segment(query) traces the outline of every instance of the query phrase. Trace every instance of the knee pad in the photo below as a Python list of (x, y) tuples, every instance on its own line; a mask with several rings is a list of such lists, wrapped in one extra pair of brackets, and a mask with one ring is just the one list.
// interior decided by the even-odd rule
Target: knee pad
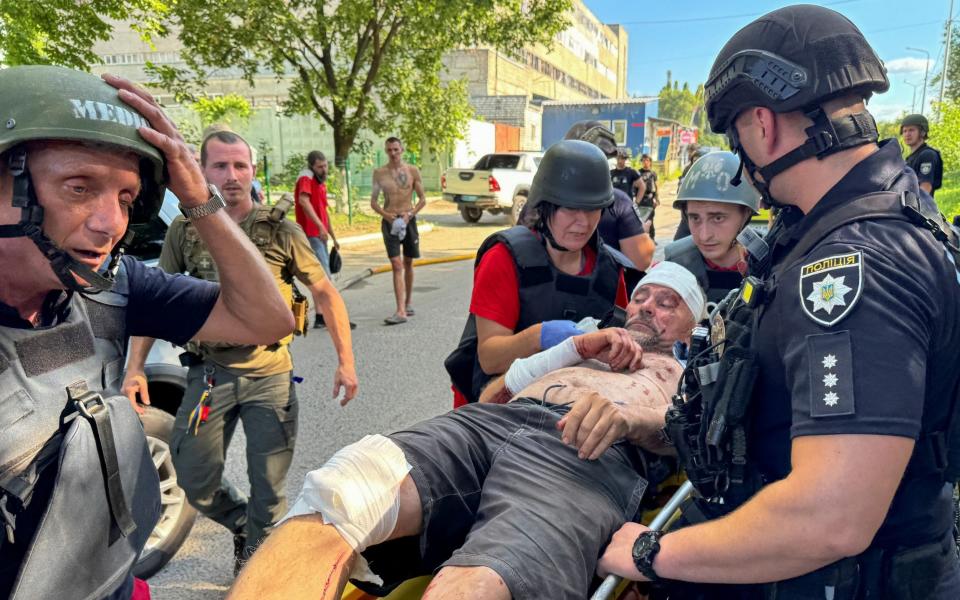
[(371, 435), (343, 448), (332, 456), (323, 467), (307, 474), (303, 487), (295, 504), (281, 521), (300, 515), (320, 513), (325, 523), (333, 525), (341, 536), (358, 552), (385, 541), (396, 527), (399, 509), (399, 486), (411, 468), (399, 446), (382, 435)]

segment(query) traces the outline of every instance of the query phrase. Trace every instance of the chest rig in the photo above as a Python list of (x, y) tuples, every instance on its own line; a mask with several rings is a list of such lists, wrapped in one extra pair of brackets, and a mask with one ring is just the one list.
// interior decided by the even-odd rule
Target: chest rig
[(123, 369), (125, 299), (106, 291), (95, 301), (73, 295), (64, 321), (44, 329), (0, 328), (0, 453), (0, 522), (5, 530), (0, 538), (1, 569), (17, 569), (10, 597), (20, 599), (61, 597), (67, 589), (71, 598), (101, 598), (122, 585), (159, 516), (159, 482), (138, 417), (126, 398), (117, 394)]
[[(515, 333), (546, 320), (561, 319), (578, 321), (588, 316), (603, 319), (609, 316), (619, 323), (606, 322), (607, 326), (623, 326), (623, 311), (614, 309), (621, 268), (596, 235), (597, 262), (591, 274), (586, 276), (569, 275), (558, 270), (551, 262), (546, 249), (540, 239), (527, 227), (517, 226), (488, 237), (478, 251), (475, 265), (479, 265), (483, 254), (498, 243), (504, 243), (515, 263), (519, 284), (519, 300), (520, 312)], [(482, 389), (491, 378), (480, 367), (477, 355), (477, 337), (475, 316), (470, 314), (457, 349), (446, 359), (444, 364), (455, 386), (472, 402), (477, 400)]]
[[(286, 262), (288, 252), (282, 247), (279, 237), (281, 227), (292, 204), (292, 200), (284, 196), (273, 207), (256, 205), (252, 213), (238, 225), (269, 264), (282, 264)], [(214, 260), (193, 224), (187, 220), (184, 230), (183, 256), (187, 271), (192, 276), (209, 281), (219, 283), (219, 277)], [(291, 299), (292, 309), (297, 319), (297, 324), (294, 334), (306, 335), (306, 310), (307, 300), (299, 291), (294, 283), (292, 274), (282, 266), (278, 283), (285, 298)], [(205, 342), (201, 345), (191, 341), (187, 346), (188, 350), (202, 355), (202, 347), (215, 348), (231, 348), (239, 345), (222, 342)], [(292, 339), (293, 333), (277, 342), (281, 345), (288, 344)]]

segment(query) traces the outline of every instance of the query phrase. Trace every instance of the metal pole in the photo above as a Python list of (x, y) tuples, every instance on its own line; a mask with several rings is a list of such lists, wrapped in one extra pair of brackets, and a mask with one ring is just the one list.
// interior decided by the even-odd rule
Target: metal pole
[(345, 165), (344, 188), (343, 192), (347, 203), (348, 221), (348, 225), (352, 225), (352, 213), (351, 190), (350, 192), (351, 184), (351, 172), (349, 156), (345, 161)]
[(952, 19), (954, 2), (951, 0), (947, 24), (947, 37), (946, 42), (944, 64), (941, 79), (941, 83), (939, 95), (939, 103), (942, 104), (944, 96), (945, 85), (948, 75), (952, 35)]
[(911, 47), (907, 47), (906, 49), (912, 51), (924, 53), (926, 56), (925, 71), (922, 95), (920, 111), (918, 112), (922, 115), (925, 109), (925, 96), (928, 80), (928, 74), (930, 62), (930, 56), (929, 52), (923, 49)]
[(281, 165), (285, 164), (284, 146), (283, 135), (283, 116), (279, 113), (275, 113), (278, 121), (279, 139), (280, 153), (280, 157)]
[(919, 87), (919, 84), (914, 84), (904, 79), (904, 83), (912, 87), (913, 89), (913, 94), (911, 108), (911, 113), (916, 113), (915, 104), (917, 87)]
[[(649, 529), (654, 530), (662, 529), (679, 508), (681, 503), (693, 492), (693, 484), (688, 480), (678, 489), (649, 525)], [(622, 578), (612, 574), (607, 576), (603, 582), (593, 594), (590, 600), (608, 600), (612, 598)]]

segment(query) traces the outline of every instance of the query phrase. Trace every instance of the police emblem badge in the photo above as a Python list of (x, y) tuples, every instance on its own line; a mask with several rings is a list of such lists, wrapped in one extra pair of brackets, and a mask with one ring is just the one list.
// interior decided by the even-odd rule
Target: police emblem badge
[(924, 175), (928, 175), (931, 173), (932, 169), (932, 163), (921, 163), (920, 168), (920, 173)]
[(848, 254), (831, 256), (807, 264), (800, 268), (799, 291), (803, 311), (814, 321), (828, 327), (833, 326), (849, 314), (861, 295), (863, 274), (862, 269), (863, 258), (861, 251)]

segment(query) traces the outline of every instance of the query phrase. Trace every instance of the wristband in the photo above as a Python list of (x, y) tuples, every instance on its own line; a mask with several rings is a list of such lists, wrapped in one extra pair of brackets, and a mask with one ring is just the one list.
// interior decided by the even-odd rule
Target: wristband
[(577, 351), (573, 337), (568, 338), (551, 348), (526, 358), (515, 360), (506, 373), (504, 379), (505, 386), (511, 395), (516, 394), (541, 377), (555, 370), (575, 365), (581, 362), (582, 358)]
[(558, 344), (571, 336), (582, 334), (583, 332), (579, 330), (574, 322), (567, 320), (552, 320), (541, 323), (540, 344), (541, 350), (546, 350)]

